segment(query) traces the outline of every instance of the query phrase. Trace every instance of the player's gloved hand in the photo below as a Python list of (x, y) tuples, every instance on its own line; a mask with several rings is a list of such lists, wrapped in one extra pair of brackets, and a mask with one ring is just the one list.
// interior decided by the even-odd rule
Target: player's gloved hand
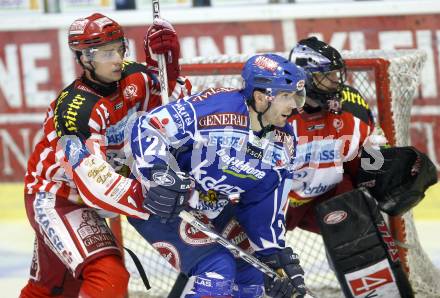
[(180, 55), (180, 44), (176, 32), (173, 27), (168, 21), (159, 18), (155, 18), (152, 25), (148, 29), (144, 39), (144, 47), (146, 58), (146, 62), (148, 66), (158, 67), (157, 58), (157, 54), (163, 54), (165, 57), (168, 80), (176, 80), (180, 73), (179, 57)]
[(295, 293), (295, 297), (302, 298), (307, 292), (304, 280), (304, 272), (300, 265), (298, 255), (293, 252), (292, 248), (287, 247), (274, 254), (266, 256), (261, 256), (260, 259), (270, 267), (278, 272), (282, 272), (283, 276), (280, 278), (273, 279), (265, 275), (265, 282), (264, 280), (266, 294), (272, 297), (282, 298), (292, 297)]
[(90, 153), (82, 139), (75, 135), (63, 135), (59, 140), (58, 146), (59, 145), (63, 151), (66, 159), (70, 166), (74, 169), (80, 164), (82, 160), (90, 155)]
[(167, 220), (173, 219), (177, 217), (179, 213), (187, 207), (189, 198), (191, 197), (195, 184), (194, 180), (187, 173), (181, 172), (175, 172), (166, 165), (162, 164), (156, 164), (150, 171), (150, 186), (149, 191), (143, 203), (144, 208), (153, 213)]

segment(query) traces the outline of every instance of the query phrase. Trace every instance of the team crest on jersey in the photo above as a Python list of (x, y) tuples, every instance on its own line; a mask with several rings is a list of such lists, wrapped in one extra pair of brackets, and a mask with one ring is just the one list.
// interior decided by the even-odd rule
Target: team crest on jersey
[[(181, 221), (179, 228), (179, 234), (181, 239), (186, 243), (190, 245), (198, 246), (202, 245), (206, 245), (216, 242), (210, 238), (202, 232), (185, 221)], [(207, 217), (202, 214), (197, 212), (191, 213), (198, 219), (209, 226), (210, 228), (214, 228), (212, 224)]]
[(124, 97), (129, 100), (134, 99), (132, 98), (137, 97), (137, 90), (138, 90), (136, 85), (134, 84), (128, 84), (130, 85), (126, 86), (123, 92)]
[(333, 125), (337, 132), (339, 133), (342, 128), (343, 128), (344, 124), (342, 120), (337, 118), (336, 117), (333, 121)]
[(174, 247), (171, 243), (165, 242), (157, 242), (152, 244), (153, 247), (159, 252), (161, 256), (167, 260), (169, 264), (173, 266), (177, 271), (180, 271), (181, 266), (180, 255), (178, 251), (175, 246)]

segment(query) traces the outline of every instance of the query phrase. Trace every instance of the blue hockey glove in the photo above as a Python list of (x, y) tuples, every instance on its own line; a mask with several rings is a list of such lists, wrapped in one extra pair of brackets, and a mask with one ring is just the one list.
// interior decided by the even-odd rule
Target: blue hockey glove
[(287, 247), (274, 254), (266, 256), (261, 256), (260, 259), (270, 267), (278, 272), (283, 271), (284, 276), (274, 279), (266, 276), (264, 281), (266, 293), (269, 297), (283, 298), (292, 297), (293, 293), (298, 298), (303, 298), (307, 291), (304, 281), (304, 272), (300, 265), (298, 255), (293, 252), (292, 248)]
[(150, 188), (143, 203), (144, 208), (153, 213), (167, 220), (176, 218), (181, 211), (185, 209), (192, 194), (195, 184), (194, 180), (187, 173), (181, 172), (175, 172), (166, 165), (160, 164), (156, 164), (150, 171)]
[(64, 153), (66, 159), (69, 163), (74, 170), (81, 162), (85, 158), (90, 155), (90, 153), (87, 148), (82, 139), (75, 135), (65, 135), (60, 138), (59, 143)]

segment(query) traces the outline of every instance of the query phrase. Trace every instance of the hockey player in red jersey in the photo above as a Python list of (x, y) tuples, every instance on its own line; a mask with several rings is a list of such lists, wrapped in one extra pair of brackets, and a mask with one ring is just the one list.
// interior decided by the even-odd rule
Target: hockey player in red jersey
[[(30, 271), (30, 278), (26, 286), (22, 289), (20, 297), (125, 297), (129, 276), (122, 261), (120, 249), (106, 223), (97, 211), (109, 211), (139, 218), (149, 218), (139, 202), (118, 200), (110, 193), (111, 200), (92, 200), (80, 192), (62, 166), (63, 157), (58, 155), (56, 144), (62, 135), (77, 135), (94, 149), (94, 153), (102, 156), (117, 170), (122, 170), (124, 155), (123, 150), (124, 130), (129, 117), (138, 111), (149, 110), (161, 104), (160, 87), (154, 71), (139, 63), (126, 60), (128, 46), (122, 27), (113, 20), (101, 14), (96, 13), (87, 17), (75, 20), (69, 28), (68, 42), (84, 72), (81, 76), (60, 92), (59, 96), (50, 104), (43, 127), (44, 135), (29, 158), (25, 182), (25, 204), (28, 218), (36, 233), (33, 258)], [(180, 50), (178, 39), (173, 27), (164, 20), (156, 19), (147, 32), (145, 38), (145, 50), (148, 67), (157, 67), (155, 54), (167, 54), (168, 84), (170, 100), (187, 94), (190, 90), (189, 82), (180, 78), (178, 61)], [(106, 177), (97, 172), (89, 174), (95, 175), (97, 185), (106, 184)]]
[(289, 196), (290, 204), (288, 209), (286, 226), (289, 231), (297, 227), (317, 233), (319, 232), (314, 210), (315, 206), (322, 201), (353, 188), (353, 180), (360, 162), (356, 157), (365, 142), (374, 129), (374, 121), (368, 105), (360, 93), (354, 88), (345, 84), (346, 71), (344, 61), (337, 50), (314, 37), (300, 40), (297, 46), (292, 49), (290, 59), (307, 71), (309, 78), (306, 85), (307, 95), (306, 103), (301, 113), (297, 113), (289, 119), (298, 137), (298, 142), (296, 158), (296, 168), (293, 186)]
[[(290, 59), (306, 70), (308, 78), (306, 85), (306, 102), (302, 111), (291, 116), (290, 121), (298, 138), (293, 186), (289, 194), (289, 206), (286, 217), (286, 228), (291, 231), (297, 227), (322, 235), (329, 260), (346, 297), (364, 297), (368, 296), (413, 298), (413, 292), (400, 260), (395, 243), (379, 210), (393, 216), (402, 214), (416, 205), (424, 196), (425, 190), (437, 181), (436, 168), (426, 155), (412, 147), (397, 147), (391, 148), (379, 147), (386, 143), (386, 138), (374, 132), (374, 121), (368, 105), (357, 90), (345, 84), (346, 71), (344, 61), (338, 51), (314, 37), (300, 41), (290, 54)], [(370, 286), (359, 287), (357, 281), (385, 272), (390, 278)]]

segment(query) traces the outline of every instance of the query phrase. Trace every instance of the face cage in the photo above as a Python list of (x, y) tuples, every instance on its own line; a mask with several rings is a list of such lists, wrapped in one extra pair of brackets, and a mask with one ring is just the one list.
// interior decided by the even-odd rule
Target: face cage
[[(104, 63), (112, 61), (114, 58), (115, 54), (119, 55), (122, 60), (126, 59), (130, 56), (129, 45), (128, 39), (124, 38), (104, 44), (97, 47), (92, 47), (85, 49), (81, 51), (82, 53), (89, 62), (95, 61), (96, 62)], [(123, 48), (122, 53), (118, 53), (118, 51), (117, 50), (107, 51), (112, 53), (111, 54), (109, 53), (109, 54), (102, 56), (98, 54), (99, 51), (102, 46), (108, 45), (113, 43), (117, 43), (118, 42), (122, 42), (122, 46)]]
[[(324, 94), (329, 93), (336, 93), (341, 91), (345, 83), (347, 74), (345, 65), (344, 67), (338, 69), (339, 74), (338, 78), (339, 76), (338, 82), (333, 80), (328, 77), (330, 72), (332, 72), (336, 70), (333, 70), (326, 72), (318, 72), (323, 75), (322, 79), (316, 82), (315, 81), (314, 73), (312, 73), (312, 83), (316, 92)], [(333, 83), (337, 85), (336, 89), (332, 90), (324, 90), (319, 87), (324, 79), (326, 79)]]

